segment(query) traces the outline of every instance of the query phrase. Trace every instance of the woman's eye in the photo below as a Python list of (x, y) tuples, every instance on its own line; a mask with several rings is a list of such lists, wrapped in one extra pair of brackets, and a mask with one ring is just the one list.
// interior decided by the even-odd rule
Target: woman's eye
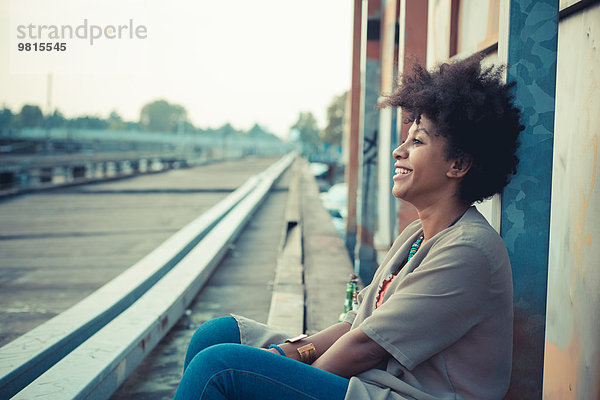
[(420, 140), (416, 138), (413, 139), (413, 144), (421, 144), (424, 143)]

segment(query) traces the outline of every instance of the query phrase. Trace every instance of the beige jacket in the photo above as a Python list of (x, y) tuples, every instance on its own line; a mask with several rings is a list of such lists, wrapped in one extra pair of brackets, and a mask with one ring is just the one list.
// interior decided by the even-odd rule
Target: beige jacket
[(346, 399), (501, 399), (508, 388), (512, 357), (513, 306), (512, 301), (512, 277), (508, 254), (501, 238), (475, 207), (471, 207), (458, 222), (425, 242), (410, 261), (404, 265), (386, 292), (381, 306), (375, 310), (375, 300), (381, 283), (389, 273), (395, 271), (406, 259), (411, 245), (422, 233), (421, 221), (416, 221), (407, 227), (394, 243), (372, 281), (359, 295), (360, 307), (355, 316), (349, 315), (347, 320), (352, 323), (352, 329), (360, 329), (392, 355), (380, 368), (366, 371), (351, 379)]
[[(345, 320), (353, 325), (351, 329), (360, 329), (392, 355), (379, 366), (351, 378), (346, 400), (451, 399), (501, 399), (508, 388), (512, 357), (512, 324), (513, 318), (511, 269), (506, 249), (501, 238), (475, 207), (471, 207), (458, 222), (425, 242), (410, 261), (404, 265), (411, 245), (422, 233), (421, 221), (416, 221), (407, 227), (394, 243), (370, 284), (359, 293), (359, 311), (349, 313)], [(243, 317), (234, 316), (238, 322), (242, 343), (259, 347), (272, 343), (279, 343), (296, 333), (283, 333)], [(400, 271), (387, 290), (381, 306), (375, 310), (375, 302), (382, 280), (401, 267)]]

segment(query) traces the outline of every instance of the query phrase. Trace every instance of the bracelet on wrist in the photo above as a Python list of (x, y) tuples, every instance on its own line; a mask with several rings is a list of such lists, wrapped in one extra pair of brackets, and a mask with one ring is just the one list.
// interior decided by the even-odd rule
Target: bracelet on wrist
[(269, 349), (275, 348), (282, 356), (287, 357), (285, 353), (280, 346), (275, 344), (271, 344), (269, 347)]

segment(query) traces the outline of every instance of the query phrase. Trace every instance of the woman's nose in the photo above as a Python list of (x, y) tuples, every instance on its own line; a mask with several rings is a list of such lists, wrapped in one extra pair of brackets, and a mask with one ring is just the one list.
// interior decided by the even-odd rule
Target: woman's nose
[(393, 157), (396, 159), (406, 158), (407, 156), (407, 152), (404, 145), (406, 143), (404, 143), (399, 146), (393, 151)]

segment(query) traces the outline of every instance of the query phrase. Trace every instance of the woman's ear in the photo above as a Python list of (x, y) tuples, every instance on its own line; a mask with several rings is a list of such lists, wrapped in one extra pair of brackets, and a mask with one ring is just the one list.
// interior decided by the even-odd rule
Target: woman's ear
[(461, 157), (454, 159), (447, 174), (448, 177), (453, 178), (460, 178), (464, 177), (469, 170), (472, 164), (472, 157), (468, 155), (465, 155)]

